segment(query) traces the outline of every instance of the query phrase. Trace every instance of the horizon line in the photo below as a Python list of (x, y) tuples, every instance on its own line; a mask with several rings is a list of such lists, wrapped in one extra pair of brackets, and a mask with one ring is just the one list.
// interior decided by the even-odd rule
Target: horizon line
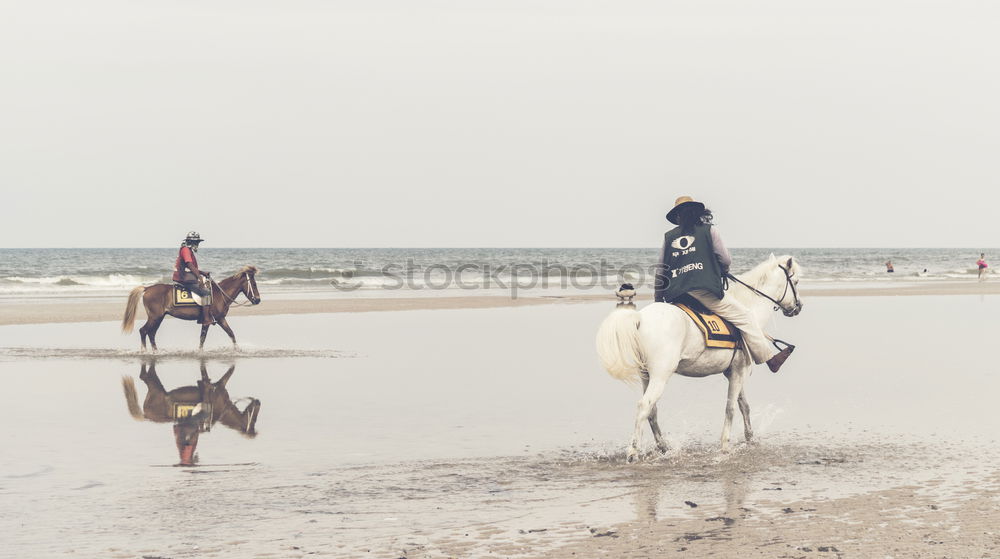
[[(659, 246), (342, 246), (338, 247), (332, 246), (212, 246), (209, 250), (219, 249), (224, 250), (304, 250), (440, 250), (485, 249), (549, 250), (572, 249), (630, 250), (643, 249), (659, 249)], [(737, 249), (767, 250), (774, 249), (807, 250), (865, 249), (872, 250), (890, 250), (947, 249), (962, 250), (976, 248), (969, 246), (783, 246), (779, 245), (765, 246), (743, 246), (729, 245), (728, 248)], [(171, 250), (177, 247), (153, 246), (93, 246), (81, 247), (59, 246), (40, 246), (38, 247), (0, 247), (0, 250), (147, 250), (152, 249)], [(1000, 249), (1000, 247), (980, 247), (975, 250), (989, 250)]]

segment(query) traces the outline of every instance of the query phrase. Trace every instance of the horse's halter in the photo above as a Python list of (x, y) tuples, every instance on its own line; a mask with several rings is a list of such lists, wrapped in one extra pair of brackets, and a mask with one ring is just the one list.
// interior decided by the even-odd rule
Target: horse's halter
[[(803, 305), (798, 295), (796, 285), (792, 280), (793, 274), (790, 269), (779, 265), (779, 267), (784, 273), (786, 277), (785, 289), (780, 297), (776, 299), (745, 283), (732, 274), (726, 274), (727, 277), (746, 287), (756, 294), (774, 303), (776, 310), (780, 309), (786, 317), (791, 317), (796, 316), (801, 310)], [(782, 304), (788, 294), (789, 288), (793, 296), (793, 303), (791, 307), (787, 307)]]
[(785, 316), (789, 317), (796, 316), (801, 310), (803, 305), (798, 295), (796, 284), (792, 281), (793, 275), (790, 269), (779, 265), (786, 277), (785, 289), (779, 301), (784, 301), (790, 288), (793, 296), (793, 304), (790, 309), (778, 304)]
[(254, 293), (254, 284), (250, 277), (248, 272), (245, 272), (245, 276), (247, 283), (246, 294), (251, 303), (255, 305), (260, 302), (260, 297)]
[[(247, 287), (245, 292), (250, 304), (255, 305), (260, 303), (260, 297), (254, 294), (253, 283), (250, 278), (249, 274), (245, 272), (245, 276), (247, 283)], [(236, 306), (244, 306), (248, 303), (237, 303), (234, 297), (230, 297), (222, 287), (212, 279), (212, 283), (219, 287), (219, 290), (230, 303)]]

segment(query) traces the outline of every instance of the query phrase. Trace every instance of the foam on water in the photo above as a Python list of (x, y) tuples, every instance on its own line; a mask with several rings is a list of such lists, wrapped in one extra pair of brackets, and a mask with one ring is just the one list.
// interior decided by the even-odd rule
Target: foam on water
[(131, 362), (138, 360), (215, 360), (230, 361), (238, 359), (314, 358), (330, 359), (359, 357), (356, 353), (347, 351), (316, 349), (300, 349), (255, 347), (235, 349), (231, 348), (214, 348), (202, 350), (170, 350), (148, 351), (107, 348), (68, 348), (46, 347), (0, 347), (0, 359), (5, 361), (26, 359), (33, 360), (62, 359), (113, 360)]
[[(508, 289), (511, 283), (519, 283), (519, 289), (588, 289), (609, 287), (624, 281), (651, 286), (653, 269), (659, 256), (657, 248), (447, 249), (231, 249), (204, 247), (198, 255), (202, 266), (220, 275), (252, 263), (261, 269), (257, 283), (271, 291), (305, 291), (338, 292), (350, 285), (348, 292), (462, 290), (460, 283), (478, 289)], [(121, 294), (136, 286), (170, 281), (176, 249), (0, 249), (0, 297), (67, 296), (86, 294)], [(978, 273), (975, 264), (980, 252), (987, 252), (987, 260), (1000, 250), (971, 248), (957, 249), (830, 249), (732, 248), (735, 272), (745, 271), (771, 254), (793, 254), (804, 268), (804, 281), (820, 283), (895, 282), (918, 282), (974, 279)], [(896, 273), (885, 274), (884, 261), (893, 260)], [(986, 272), (995, 278), (993, 267)]]

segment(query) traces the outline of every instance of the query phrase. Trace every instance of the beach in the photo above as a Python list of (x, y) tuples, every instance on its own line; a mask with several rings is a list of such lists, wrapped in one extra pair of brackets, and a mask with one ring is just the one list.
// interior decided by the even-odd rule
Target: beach
[[(803, 289), (804, 311), (796, 318), (776, 317), (767, 329), (799, 347), (779, 375), (758, 367), (746, 388), (758, 442), (746, 446), (737, 428), (732, 453), (717, 451), (726, 393), (723, 377), (671, 379), (660, 405), (660, 422), (672, 450), (660, 456), (645, 433), (643, 459), (626, 464), (625, 451), (639, 393), (603, 372), (592, 349), (597, 326), (615, 304), (607, 295), (511, 298), (443, 297), (364, 301), (267, 299), (259, 306), (234, 309), (230, 319), (242, 349), (234, 353), (222, 332), (212, 328), (204, 354), (196, 352), (197, 327), (170, 318), (160, 330), (157, 358), (138, 352), (138, 336), (119, 334), (121, 304), (65, 302), (33, 316), (30, 303), (0, 327), (0, 374), (20, 392), (4, 404), (16, 427), (0, 435), (4, 451), (0, 464), (0, 526), (16, 556), (189, 557), (704, 557), (990, 557), (1000, 548), (998, 444), (992, 394), (1000, 387), (988, 350), (999, 299), (991, 282), (960, 285)], [(180, 468), (169, 425), (130, 418), (122, 391), (122, 377), (133, 378), (143, 398), (142, 366), (153, 363), (166, 388), (195, 384), (202, 361), (213, 382), (234, 366), (228, 389), (233, 398), (252, 397), (262, 402), (254, 439), (217, 424), (198, 444), (199, 465)]]
[[(542, 305), (557, 303), (576, 304), (612, 300), (612, 295), (605, 293), (543, 294), (532, 293), (517, 298), (501, 295), (427, 296), (369, 297), (361, 296), (354, 298), (298, 298), (293, 294), (274, 300), (269, 300), (266, 305), (251, 306), (241, 297), (239, 303), (231, 308), (231, 316), (253, 316), (298, 314), (416, 310), (480, 309)], [(58, 322), (95, 322), (120, 320), (124, 309), (124, 299), (113, 300), (105, 296), (93, 301), (54, 298), (29, 302), (0, 302), (0, 325), (53, 323)], [(884, 286), (871, 284), (855, 286), (831, 285), (813, 285), (802, 289), (803, 296), (840, 297), (877, 297), (955, 295), (1000, 295), (1000, 282), (975, 282), (965, 281), (900, 284)], [(635, 298), (637, 302), (651, 302), (651, 295), (648, 290)], [(139, 305), (139, 318), (144, 317), (144, 309)]]
[(0, 254), (0, 559), (912, 559), (1000, 559), (1000, 380), (994, 348), (1000, 310), (995, 153), (1000, 145), (998, 3), (888, 2), (411, 2), (56, 2), (8, 2), (0, 22), (3, 74)]

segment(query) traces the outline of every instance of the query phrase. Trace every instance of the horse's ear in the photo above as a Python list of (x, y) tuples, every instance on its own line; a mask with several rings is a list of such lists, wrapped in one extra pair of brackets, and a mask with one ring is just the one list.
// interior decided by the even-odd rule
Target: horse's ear
[(769, 256), (769, 262), (774, 262), (776, 261), (776, 257), (774, 253), (772, 251)]
[(793, 257), (789, 256), (789, 257), (786, 263), (786, 269), (790, 271), (792, 270), (793, 266)]

